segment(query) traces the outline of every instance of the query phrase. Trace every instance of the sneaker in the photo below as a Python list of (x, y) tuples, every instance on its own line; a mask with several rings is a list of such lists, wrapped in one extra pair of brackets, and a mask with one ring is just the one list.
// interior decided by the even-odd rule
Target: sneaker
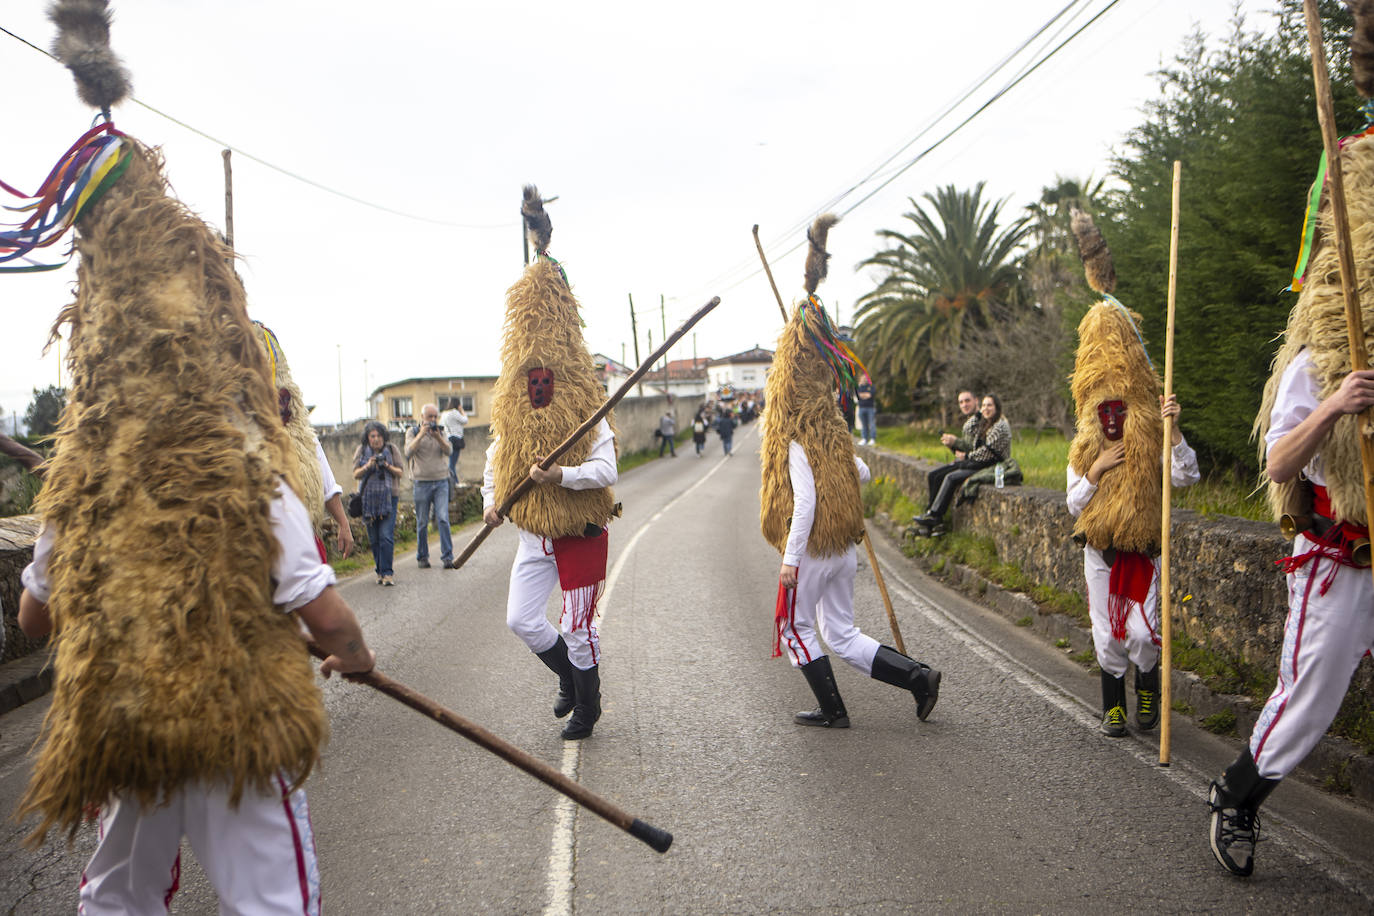
[(384, 584), (384, 576), (378, 575), (376, 578), (376, 584), (380, 586)]
[(442, 564), (442, 569), (455, 569), (457, 568), (453, 560), (444, 560)]
[(1137, 689), (1137, 725), (1144, 730), (1152, 730), (1157, 726), (1160, 714), (1158, 706), (1159, 696), (1154, 690)]
[(1124, 708), (1120, 706), (1114, 706), (1104, 713), (1101, 725), (1101, 730), (1104, 735), (1114, 738), (1124, 737), (1127, 733), (1126, 724), (1126, 713)]
[(417, 559), (417, 564), (418, 568), (423, 569), (428, 569), (432, 567), (428, 559), (422, 559)]
[(382, 578), (381, 584), (387, 587), (391, 587), (395, 585), (393, 577), (394, 576), (388, 575)]
[(1255, 847), (1259, 840), (1260, 822), (1258, 812), (1243, 805), (1237, 806), (1217, 783), (1212, 782), (1209, 797), (1209, 804), (1211, 809), (1210, 828), (1210, 846), (1217, 861), (1232, 874), (1243, 877), (1251, 876), (1253, 869), (1253, 858)]

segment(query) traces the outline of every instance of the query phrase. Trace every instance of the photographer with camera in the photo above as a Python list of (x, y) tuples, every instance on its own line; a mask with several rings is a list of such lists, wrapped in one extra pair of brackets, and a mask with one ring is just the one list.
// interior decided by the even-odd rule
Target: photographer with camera
[(402, 459), (396, 446), (389, 443), (389, 435), (384, 425), (376, 421), (367, 424), (360, 444), (353, 457), (353, 477), (358, 480), (362, 501), (362, 514), (373, 556), (377, 583), (386, 586), (394, 585), (393, 574), (394, 533), (399, 492), (399, 478), (403, 472)]
[(404, 449), (412, 472), (417, 533), (417, 566), (422, 569), (429, 568), (428, 522), (433, 508), (438, 529), (442, 561), (445, 569), (454, 569), (452, 543), (449, 519), (450, 481), (447, 460), (452, 451), (445, 429), (439, 422), (439, 411), (435, 404), (424, 404), (421, 410), (421, 424), (407, 432)]

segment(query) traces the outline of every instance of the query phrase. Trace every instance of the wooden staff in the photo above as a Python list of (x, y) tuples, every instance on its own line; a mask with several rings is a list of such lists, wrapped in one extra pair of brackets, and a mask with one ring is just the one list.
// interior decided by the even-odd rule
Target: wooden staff
[[(1353, 371), (1369, 369), (1344, 190), (1343, 177), (1320, 20), (1315, 0), (1304, 0), (1304, 11), (1311, 52), (1316, 100), (1325, 153), (1345, 310), (1348, 343)], [(1371, 425), (1374, 415), (1368, 407), (1359, 414), (1358, 435), (1363, 473), (1367, 524), (1374, 524), (1374, 441), (1371, 437)]]
[(788, 321), (788, 316), (778, 289), (775, 282), (768, 262), (759, 238), (759, 226), (755, 224), (752, 230), (755, 243), (768, 280), (779, 306), (784, 324)]
[[(693, 326), (720, 303), (720, 297), (714, 297), (696, 312), (663, 343), (658, 350), (654, 351), (598, 410), (552, 451), (538, 466), (547, 471), (582, 436), (595, 427), (631, 389), (663, 354), (667, 353), (676, 342)], [(527, 476), (517, 486), (497, 510), (499, 516), (505, 519), (513, 505), (536, 485), (533, 479)], [(454, 561), (454, 568), (460, 568), (494, 528), (486, 523)]]
[[(865, 522), (865, 530), (862, 538), (885, 608), (896, 648), (902, 655), (906, 654), (902, 637), (894, 609), (881, 572), (877, 557), (871, 545)], [(753, 227), (753, 234), (760, 258), (781, 312), (784, 325), (789, 320), (765, 254), (759, 239), (758, 231), (759, 227), (756, 223)]]
[[(1171, 718), (1171, 643), (1172, 620), (1170, 598), (1170, 562), (1173, 416), (1165, 416), (1163, 428), (1161, 562), (1159, 596), (1161, 628), (1161, 655), (1159, 663), (1161, 690), (1159, 698), (1161, 718), (1159, 756), (1159, 766), (1170, 766)], [(1168, 279), (1165, 361), (1163, 389), (1166, 400), (1172, 395), (1174, 337), (1180, 207), (1181, 162), (1175, 159), (1173, 167), (1171, 230)]]
[[(367, 685), (436, 721), (528, 773), (599, 816), (645, 843), (659, 853), (666, 852), (673, 840), (672, 834), (632, 816), (606, 799), (569, 778), (560, 771), (469, 720), (445, 708), (427, 697), (384, 675), (375, 669), (365, 673), (343, 675), (346, 679)], [(330, 655), (312, 641), (307, 644), (312, 655), (322, 660)]]
[(225, 148), (222, 153), (225, 189), (225, 244), (232, 251), (234, 247), (233, 204), (231, 158), (231, 149)]

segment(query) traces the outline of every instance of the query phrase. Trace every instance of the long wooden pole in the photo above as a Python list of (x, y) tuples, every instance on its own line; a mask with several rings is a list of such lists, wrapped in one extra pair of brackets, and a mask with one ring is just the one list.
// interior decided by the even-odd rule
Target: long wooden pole
[(225, 147), (222, 151), (225, 191), (225, 243), (230, 250), (234, 250), (233, 194), (232, 187), (231, 150)]
[(788, 316), (781, 296), (775, 282), (761, 243), (759, 235), (759, 227), (756, 223), (753, 227), (752, 232), (757, 249), (767, 277), (778, 304), (784, 324), (788, 321)]
[[(1170, 567), (1173, 416), (1166, 416), (1163, 421), (1161, 562), (1159, 596), (1161, 629), (1160, 688), (1159, 699), (1161, 720), (1159, 754), (1159, 765), (1170, 766), (1171, 728), (1171, 655), (1172, 621), (1170, 590)], [(1166, 400), (1173, 394), (1173, 344), (1174, 340), (1178, 249), (1180, 214), (1181, 161), (1175, 160), (1173, 166), (1172, 202), (1165, 349), (1165, 364), (1163, 389)]]
[[(545, 470), (551, 468), (556, 462), (578, 439), (596, 426), (630, 390), (651, 367), (656, 360), (665, 353), (693, 326), (720, 303), (719, 297), (714, 297), (699, 309), (665, 341), (659, 349), (651, 354), (603, 405), (540, 462), (540, 467)], [(509, 496), (497, 509), (498, 515), (505, 519), (513, 505), (536, 485), (532, 478), (526, 476), (515, 488)], [(494, 528), (487, 523), (473, 538), (454, 562), (455, 569), (461, 567)]]
[[(436, 721), (540, 780), (574, 801), (645, 843), (659, 853), (666, 852), (673, 840), (672, 834), (631, 815), (608, 800), (569, 778), (560, 771), (471, 721), (374, 669), (367, 673), (343, 675), (346, 679), (369, 686)], [(308, 649), (316, 658), (327, 659), (328, 653), (311, 641)]]
[[(900, 629), (891, 600), (882, 575), (877, 556), (873, 549), (865, 523), (863, 539), (872, 569), (884, 604), (895, 646), (900, 653), (906, 654)], [(788, 321), (787, 313), (759, 238), (759, 228), (756, 223), (752, 230), (759, 256), (775, 296), (784, 324)]]
[[(1344, 189), (1338, 142), (1320, 19), (1315, 0), (1304, 0), (1304, 11), (1311, 52), (1317, 108), (1327, 162), (1327, 169), (1347, 327), (1348, 346), (1353, 370), (1364, 370), (1369, 368)], [(1374, 440), (1371, 436), (1374, 411), (1367, 409), (1360, 413), (1357, 428), (1363, 474), (1367, 521), (1374, 525)]]

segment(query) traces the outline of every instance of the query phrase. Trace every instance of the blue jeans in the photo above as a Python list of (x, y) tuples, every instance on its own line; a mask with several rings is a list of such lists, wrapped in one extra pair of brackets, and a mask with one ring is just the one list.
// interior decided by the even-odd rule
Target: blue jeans
[(870, 442), (875, 440), (876, 436), (876, 406), (870, 407), (859, 406), (858, 411), (858, 417), (861, 428), (861, 438)]
[(417, 480), (413, 483), (417, 532), (417, 560), (427, 560), (429, 555), (428, 528), (432, 506), (436, 514), (442, 561), (451, 562), (453, 558), (452, 542), (449, 524), (449, 479), (437, 480)]
[(393, 563), (394, 549), (394, 530), (396, 521), (398, 497), (391, 496), (391, 513), (384, 519), (367, 519), (365, 525), (374, 561), (375, 571), (378, 576), (394, 575)]
[(724, 454), (728, 455), (731, 453), (732, 447), (733, 435), (721, 436)]

